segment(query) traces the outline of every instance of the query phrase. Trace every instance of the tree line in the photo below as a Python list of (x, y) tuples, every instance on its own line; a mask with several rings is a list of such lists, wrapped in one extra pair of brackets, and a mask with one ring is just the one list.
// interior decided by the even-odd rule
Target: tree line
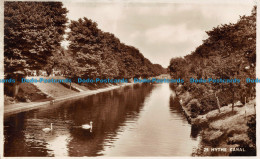
[[(166, 71), (160, 64), (153, 64), (146, 58), (140, 52), (137, 48), (124, 44), (116, 37), (111, 33), (105, 32), (98, 28), (97, 23), (85, 17), (74, 21), (69, 21), (67, 17), (68, 10), (63, 6), (62, 2), (4, 2), (4, 68), (5, 78), (13, 78), (17, 81), (28, 74), (26, 73), (31, 70), (46, 70), (47, 74), (50, 74), (53, 68), (63, 71), (65, 76), (74, 79), (78, 77), (85, 78), (125, 78), (129, 79), (135, 77), (140, 77), (144, 78), (158, 75)], [(70, 43), (67, 50), (61, 47), (61, 42), (64, 40), (65, 30), (69, 28), (68, 39)], [(19, 83), (17, 82), (10, 87), (12, 87), (14, 97), (19, 89)]]
[(172, 58), (168, 67), (171, 77), (176, 78), (183, 78), (185, 81), (182, 86), (182, 92), (188, 92), (192, 95), (192, 99), (196, 99), (196, 102), (192, 102), (194, 115), (203, 114), (213, 109), (217, 109), (222, 106), (232, 103), (233, 109), (235, 101), (240, 101), (244, 104), (248, 98), (255, 96), (255, 83), (247, 83), (243, 81), (239, 83), (215, 83), (217, 84), (200, 83), (196, 84), (188, 82), (191, 78), (198, 79), (202, 78), (203, 79), (211, 78), (216, 79), (235, 79), (235, 78), (243, 80), (246, 78), (250, 78), (255, 79), (256, 73), (255, 74), (256, 60), (256, 7), (255, 5), (250, 16), (241, 16), (239, 20), (235, 23), (226, 24), (218, 26), (207, 32), (208, 38), (190, 54), (183, 57)]

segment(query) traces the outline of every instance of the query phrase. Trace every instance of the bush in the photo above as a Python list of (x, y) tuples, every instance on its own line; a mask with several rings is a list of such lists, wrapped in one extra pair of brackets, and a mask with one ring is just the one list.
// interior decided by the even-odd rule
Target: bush
[(201, 105), (202, 105), (201, 107), (200, 114), (204, 114), (212, 110), (218, 109), (217, 102), (216, 98), (214, 94), (210, 94), (206, 96), (203, 96), (200, 100)]
[(189, 92), (186, 92), (182, 94), (181, 93), (180, 98), (181, 98), (183, 102), (182, 101), (183, 106), (186, 106), (190, 101), (191, 99), (192, 101), (192, 97), (193, 98)]
[(200, 113), (201, 109), (201, 105), (199, 101), (196, 99), (192, 99), (188, 104), (187, 106), (189, 111), (191, 112), (191, 116), (192, 118), (196, 118)]
[(255, 147), (256, 143), (256, 115), (252, 115), (251, 117), (250, 115), (250, 118), (248, 122), (247, 121), (248, 131), (247, 129), (248, 136), (253, 143)]

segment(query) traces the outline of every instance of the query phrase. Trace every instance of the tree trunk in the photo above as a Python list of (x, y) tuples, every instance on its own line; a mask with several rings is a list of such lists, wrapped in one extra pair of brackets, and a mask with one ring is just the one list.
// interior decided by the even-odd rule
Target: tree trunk
[(16, 83), (14, 83), (13, 88), (13, 97), (16, 97), (19, 91), (19, 85), (16, 81)]
[(234, 111), (234, 107), (235, 97), (235, 88), (234, 84), (230, 83), (230, 88), (232, 92), (232, 113)]
[(232, 96), (232, 113), (234, 110), (234, 95), (235, 93), (233, 89)]

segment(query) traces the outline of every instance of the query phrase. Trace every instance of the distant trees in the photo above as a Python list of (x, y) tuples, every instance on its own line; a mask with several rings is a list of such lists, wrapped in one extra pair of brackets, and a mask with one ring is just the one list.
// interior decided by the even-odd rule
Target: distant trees
[(125, 78), (142, 77), (146, 77), (158, 75), (162, 73), (164, 69), (158, 65), (154, 65), (147, 59), (141, 54), (139, 50), (131, 46), (128, 46), (120, 42), (120, 40), (110, 33), (104, 32), (98, 28), (96, 23), (89, 19), (85, 17), (76, 21), (71, 21), (69, 27), (71, 31), (68, 34), (68, 40), (70, 41), (69, 50), (72, 54), (73, 58), (76, 62), (75, 77), (90, 78)]
[(48, 60), (53, 54), (63, 38), (64, 31), (66, 26), (64, 25), (67, 21), (66, 15), (67, 11), (63, 6), (61, 2), (5, 2), (4, 5), (4, 60), (5, 76), (8, 77), (16, 78), (24, 76), (24, 69), (41, 69), (46, 65)]
[(185, 59), (180, 57), (176, 57), (178, 58), (174, 58), (170, 60), (170, 64), (168, 68), (169, 68), (170, 74), (172, 77), (177, 78), (183, 78), (184, 73), (185, 75), (185, 71), (184, 71), (186, 66), (187, 66)]
[[(174, 58), (172, 59), (168, 68), (172, 77), (179, 76), (183, 76), (185, 79), (184, 88), (192, 93), (193, 97), (197, 97), (202, 104), (206, 107), (216, 108), (216, 101), (211, 97), (215, 94), (219, 99), (221, 105), (225, 105), (231, 103), (233, 103), (238, 100), (244, 103), (244, 98), (255, 95), (255, 84), (247, 84), (244, 80), (245, 78), (255, 78), (256, 50), (256, 7), (254, 7), (250, 16), (243, 16), (234, 24), (227, 24), (216, 27), (206, 33), (210, 36), (204, 41), (202, 45), (198, 46), (195, 51), (183, 58)], [(205, 84), (204, 83), (198, 84), (192, 84), (189, 82), (189, 78), (193, 78), (198, 79), (202, 78), (207, 79), (207, 78), (224, 79), (235, 79), (235, 78), (243, 80), (240, 83), (227, 83)], [(200, 113), (204, 113), (202, 109)]]

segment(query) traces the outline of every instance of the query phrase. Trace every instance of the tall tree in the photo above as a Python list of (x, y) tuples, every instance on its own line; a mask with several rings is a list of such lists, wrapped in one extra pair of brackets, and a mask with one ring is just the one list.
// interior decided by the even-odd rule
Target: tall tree
[(85, 17), (82, 19), (77, 20), (79, 21), (71, 21), (70, 26), (69, 24), (70, 31), (68, 34), (68, 39), (70, 42), (69, 49), (73, 54), (74, 57), (78, 64), (78, 72), (74, 72), (76, 73), (78, 77), (90, 78), (99, 77), (98, 70), (100, 69), (99, 67), (101, 62), (102, 46), (100, 42), (101, 41), (100, 32), (101, 32), (97, 27), (97, 23), (93, 22)]
[[(4, 56), (5, 76), (15, 78), (19, 81), (19, 79), (24, 75), (25, 69), (34, 69), (38, 70), (44, 67), (47, 63), (47, 59), (52, 56), (56, 49), (60, 44), (63, 39), (63, 35), (65, 30), (67, 19), (66, 17), (67, 9), (63, 8), (63, 4), (60, 2), (5, 2), (4, 5)], [(14, 96), (17, 91), (17, 86), (14, 92)]]

